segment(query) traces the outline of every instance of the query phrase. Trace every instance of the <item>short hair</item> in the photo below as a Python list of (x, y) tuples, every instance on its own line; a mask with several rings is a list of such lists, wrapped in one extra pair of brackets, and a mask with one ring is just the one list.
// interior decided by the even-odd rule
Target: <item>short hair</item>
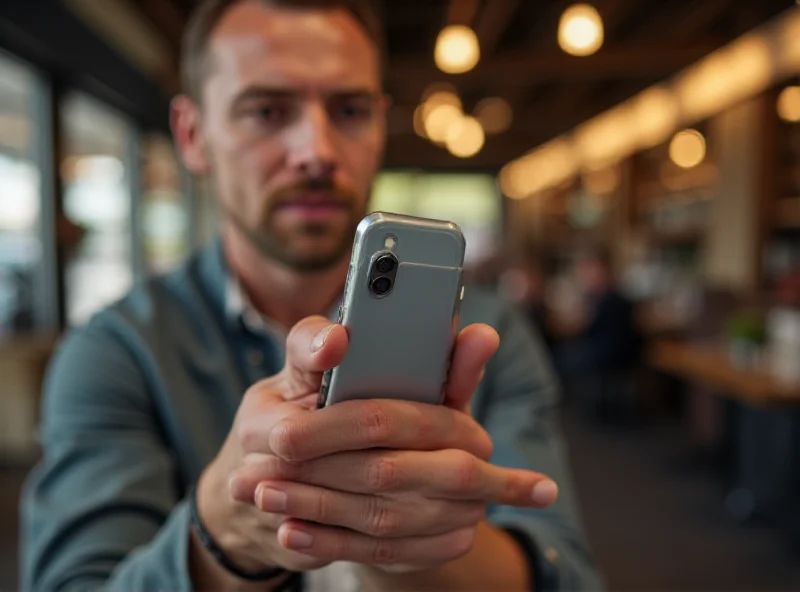
[[(181, 81), (183, 92), (195, 100), (200, 102), (202, 91), (202, 86), (207, 75), (207, 55), (210, 38), (216, 26), (229, 9), (243, 0), (201, 0), (193, 11), (184, 30), (181, 48)], [(260, 0), (264, 5), (297, 9), (344, 10), (355, 18), (378, 49), (379, 59), (383, 62), (384, 48), (383, 28), (378, 8), (373, 0)]]

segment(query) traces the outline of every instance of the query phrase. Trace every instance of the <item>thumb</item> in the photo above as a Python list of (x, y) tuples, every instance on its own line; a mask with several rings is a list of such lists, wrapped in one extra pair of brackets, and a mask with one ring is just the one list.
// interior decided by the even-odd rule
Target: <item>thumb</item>
[(318, 392), (323, 372), (336, 366), (342, 361), (347, 350), (348, 342), (347, 331), (340, 324), (333, 324), (323, 316), (312, 316), (301, 321), (292, 328), (286, 342), (286, 358), (284, 368), (282, 372), (284, 397), (293, 400)]
[(445, 391), (445, 404), (449, 407), (468, 413), (471, 399), (484, 373), (485, 365), (498, 349), (499, 345), (499, 337), (496, 331), (488, 325), (482, 324), (473, 324), (461, 331), (456, 340), (448, 380)]

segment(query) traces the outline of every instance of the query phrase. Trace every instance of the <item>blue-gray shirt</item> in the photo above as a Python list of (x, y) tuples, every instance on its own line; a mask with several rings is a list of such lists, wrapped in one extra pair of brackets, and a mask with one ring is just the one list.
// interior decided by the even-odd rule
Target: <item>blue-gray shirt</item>
[[(22, 587), (27, 590), (72, 590), (102, 587), (115, 590), (191, 590), (187, 551), (191, 524), (185, 494), (220, 448), (232, 424), (241, 397), (251, 383), (277, 373), (283, 365), (283, 344), (277, 336), (250, 330), (241, 317), (226, 314), (226, 282), (228, 275), (219, 239), (172, 274), (139, 284), (122, 301), (95, 316), (86, 326), (71, 332), (60, 346), (50, 366), (45, 385), (41, 431), (43, 458), (28, 480), (22, 499)], [(490, 507), (488, 521), (513, 530), (527, 544), (540, 587), (567, 590), (598, 589), (599, 582), (576, 516), (569, 477), (558, 428), (556, 383), (542, 350), (523, 317), (491, 295), (468, 290), (462, 306), (462, 324), (483, 322), (493, 326), (501, 336), (501, 347), (490, 363), (473, 401), (473, 413), (495, 441), (495, 464), (538, 470), (550, 475), (560, 484), (561, 499), (547, 510)]]

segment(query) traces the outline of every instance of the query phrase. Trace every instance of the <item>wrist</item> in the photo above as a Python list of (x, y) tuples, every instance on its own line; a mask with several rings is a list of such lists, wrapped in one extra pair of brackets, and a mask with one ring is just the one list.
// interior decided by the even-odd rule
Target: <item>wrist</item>
[(202, 552), (198, 554), (202, 559), (215, 563), (218, 570), (242, 581), (258, 582), (262, 585), (285, 579), (288, 571), (276, 563), (270, 563), (263, 544), (255, 545), (252, 539), (243, 532), (247, 529), (247, 521), (256, 518), (251, 514), (257, 510), (246, 505), (235, 502), (224, 487), (212, 463), (201, 476), (196, 486), (191, 493), (189, 501), (192, 520), (192, 541)]
[(215, 459), (202, 473), (196, 485), (194, 494), (196, 507), (197, 517), (208, 535), (219, 549), (233, 562), (244, 570), (249, 571), (255, 571), (269, 567), (261, 558), (254, 558), (248, 551), (247, 538), (231, 527), (236, 524), (236, 503), (230, 496), (224, 485), (224, 478), (218, 476)]

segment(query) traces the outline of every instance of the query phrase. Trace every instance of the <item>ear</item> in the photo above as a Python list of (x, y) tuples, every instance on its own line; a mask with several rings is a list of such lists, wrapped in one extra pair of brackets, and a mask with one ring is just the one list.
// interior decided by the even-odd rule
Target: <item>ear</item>
[(207, 174), (210, 170), (210, 163), (207, 157), (207, 151), (204, 137), (202, 133), (200, 108), (195, 101), (185, 95), (179, 95), (172, 100), (170, 107), (170, 123), (174, 138), (186, 168), (193, 173), (200, 175)]

